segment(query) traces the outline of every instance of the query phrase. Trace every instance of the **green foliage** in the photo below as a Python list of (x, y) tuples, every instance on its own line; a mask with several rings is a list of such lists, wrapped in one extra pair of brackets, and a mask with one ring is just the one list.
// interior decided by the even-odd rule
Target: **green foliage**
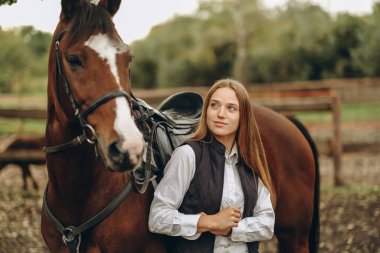
[(286, 8), (271, 10), (262, 9), (261, 0), (201, 0), (198, 11), (192, 16), (179, 16), (154, 28), (146, 39), (133, 43), (136, 59), (133, 71), (136, 85), (142, 87), (152, 87), (209, 85), (217, 79), (229, 76), (250, 83), (258, 83), (359, 77), (380, 75), (380, 32), (378, 25), (380, 21), (380, 3), (375, 3), (372, 14), (364, 16), (355, 16), (347, 13), (333, 16), (318, 5), (296, 0), (289, 1)]
[(6, 4), (10, 5), (18, 2), (16, 1), (18, 0), (0, 0), (0, 6)]
[[(324, 75), (324, 66), (331, 66), (331, 52), (332, 42), (331, 31), (332, 20), (327, 13), (317, 6), (312, 5), (296, 4), (294, 3), (289, 5), (285, 11), (280, 12), (276, 18), (271, 20), (267, 28), (272, 30), (268, 33), (266, 38), (252, 45), (251, 50), (254, 61), (251, 72), (253, 75), (251, 79), (254, 82), (269, 82), (322, 79)], [(269, 27), (277, 27), (273, 30)]]
[(379, 27), (380, 17), (380, 2), (378, 2), (373, 5), (373, 14), (365, 18), (364, 21), (365, 22), (358, 32), (358, 46), (352, 50), (352, 57), (354, 62), (354, 66), (362, 71), (363, 75), (371, 77), (380, 76), (380, 31)]
[(360, 33), (365, 24), (361, 18), (354, 16), (346, 14), (339, 14), (333, 28), (333, 33), (335, 41), (334, 46), (334, 54), (335, 66), (334, 70), (338, 78), (339, 77), (359, 77), (363, 75), (363, 70), (356, 65), (355, 64), (353, 55), (355, 50), (360, 46)]
[(9, 30), (2, 30), (0, 26), (0, 46), (2, 50), (0, 52), (0, 69), (2, 70), (0, 73), (0, 92), (6, 93), (9, 92), (27, 92), (44, 89), (46, 87), (39, 84), (35, 84), (30, 80), (45, 80), (47, 75), (48, 53), (51, 36), (50, 34), (37, 31), (30, 26)]
[[(264, 0), (199, 0), (199, 10), (194, 15), (178, 16), (153, 28), (147, 37), (132, 44), (135, 57), (131, 65), (132, 79), (134, 86), (144, 88), (179, 86), (210, 86), (215, 80), (225, 77), (237, 78), (245, 83), (262, 83), (343, 78), (380, 76), (380, 30), (377, 26), (380, 22), (380, 2), (374, 2), (372, 14), (357, 16), (345, 13), (333, 16), (318, 5), (299, 0), (290, 0), (285, 8), (279, 8), (271, 10), (265, 9), (261, 4)], [(37, 84), (41, 80), (46, 80), (48, 52), (51, 35), (36, 30), (32, 27), (24, 27), (5, 31), (0, 28), (0, 92), (28, 92), (45, 89), (45, 85)], [(1, 0), (0, 4), (15, 2)]]

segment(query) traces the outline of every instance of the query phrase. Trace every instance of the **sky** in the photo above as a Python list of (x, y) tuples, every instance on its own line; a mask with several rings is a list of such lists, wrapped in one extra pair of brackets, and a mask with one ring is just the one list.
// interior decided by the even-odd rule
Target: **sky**
[[(198, 6), (198, 0), (123, 0), (119, 10), (114, 17), (114, 21), (117, 29), (124, 41), (129, 43), (147, 36), (152, 26), (159, 24), (168, 20), (176, 15), (181, 15), (194, 13)], [(59, 0), (18, 0), (18, 2), (10, 6), (4, 5), (0, 7), (0, 26), (5, 29), (17, 26), (31, 25), (40, 30), (53, 33), (58, 21), (61, 6)], [(376, 0), (309, 0), (318, 4), (332, 13), (345, 12), (349, 12), (353, 14), (361, 14), (370, 13), (372, 5)], [(264, 4), (269, 8), (284, 6), (287, 0), (262, 0)]]

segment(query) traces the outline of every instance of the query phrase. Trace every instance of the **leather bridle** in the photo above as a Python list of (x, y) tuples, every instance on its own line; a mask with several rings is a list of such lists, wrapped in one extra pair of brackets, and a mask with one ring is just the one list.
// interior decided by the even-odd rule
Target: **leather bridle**
[[(55, 69), (56, 95), (59, 100), (58, 91), (59, 78), (61, 78), (66, 93), (69, 99), (75, 115), (82, 129), (82, 134), (70, 141), (56, 146), (48, 147), (44, 147), (44, 152), (49, 153), (53, 153), (63, 151), (85, 143), (95, 144), (97, 141), (95, 131), (91, 125), (87, 123), (87, 117), (100, 106), (112, 99), (118, 97), (125, 97), (128, 101), (132, 110), (134, 99), (127, 92), (120, 90), (112, 91), (103, 96), (92, 103), (84, 110), (79, 106), (74, 97), (64, 71), (61, 52), (59, 48), (60, 42), (65, 32), (64, 30), (57, 35), (55, 42), (55, 54), (56, 56)], [(129, 181), (125, 188), (117, 195), (113, 201), (93, 217), (77, 227), (71, 226), (65, 227), (53, 214), (48, 206), (47, 199), (48, 184), (46, 187), (43, 199), (43, 207), (46, 215), (52, 224), (62, 235), (62, 239), (67, 246), (70, 253), (79, 253), (82, 238), (81, 234), (90, 229), (99, 223), (109, 215), (127, 196), (131, 192), (133, 187), (131, 181)]]
[(70, 141), (56, 146), (48, 147), (44, 147), (44, 152), (49, 153), (53, 153), (63, 151), (70, 148), (86, 143), (95, 144), (97, 141), (95, 131), (91, 125), (87, 123), (87, 117), (94, 111), (99, 107), (108, 101), (114, 98), (119, 97), (125, 97), (129, 103), (132, 109), (132, 99), (130, 95), (126, 92), (122, 90), (117, 90), (111, 91), (93, 102), (84, 110), (79, 106), (74, 97), (71, 88), (64, 71), (61, 52), (59, 46), (62, 38), (66, 31), (61, 31), (57, 36), (55, 40), (55, 54), (56, 58), (55, 65), (55, 74), (56, 92), (56, 96), (59, 100), (58, 90), (59, 78), (61, 78), (63, 85), (63, 87), (69, 99), (75, 115), (82, 129), (82, 134), (76, 137)]

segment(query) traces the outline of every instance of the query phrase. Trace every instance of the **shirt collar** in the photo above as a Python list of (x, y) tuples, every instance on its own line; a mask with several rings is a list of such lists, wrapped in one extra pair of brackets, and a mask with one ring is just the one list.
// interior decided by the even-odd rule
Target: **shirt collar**
[(237, 158), (238, 154), (236, 142), (234, 142), (234, 143), (229, 154), (226, 151), (225, 154), (226, 158)]

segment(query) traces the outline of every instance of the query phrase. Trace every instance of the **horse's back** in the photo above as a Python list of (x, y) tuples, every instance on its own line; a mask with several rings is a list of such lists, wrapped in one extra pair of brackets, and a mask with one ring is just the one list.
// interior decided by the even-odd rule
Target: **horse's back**
[[(293, 238), (301, 238), (299, 243), (304, 245), (300, 247), (308, 248), (308, 241), (313, 219), (315, 190), (316, 192), (315, 183), (317, 174), (315, 159), (311, 146), (305, 136), (294, 123), (284, 116), (269, 109), (255, 104), (254, 109), (255, 117), (258, 124), (266, 155), (272, 179), (277, 202), (275, 209), (276, 216), (275, 233), (280, 242), (290, 243)], [(287, 245), (295, 252), (310, 252), (296, 249), (298, 246)]]
[[(300, 130), (289, 119), (282, 115), (267, 108), (255, 104), (254, 108), (255, 118), (259, 127), (264, 146), (269, 162), (273, 165), (281, 165), (279, 159), (286, 158), (282, 161), (289, 161), (293, 164), (306, 166), (312, 170), (314, 170), (314, 157), (310, 146), (307, 140)], [(299, 173), (306, 172), (305, 170), (300, 171), (296, 171), (298, 166), (292, 166), (288, 172), (297, 172), (298, 177)], [(270, 169), (276, 169), (275, 167)]]

